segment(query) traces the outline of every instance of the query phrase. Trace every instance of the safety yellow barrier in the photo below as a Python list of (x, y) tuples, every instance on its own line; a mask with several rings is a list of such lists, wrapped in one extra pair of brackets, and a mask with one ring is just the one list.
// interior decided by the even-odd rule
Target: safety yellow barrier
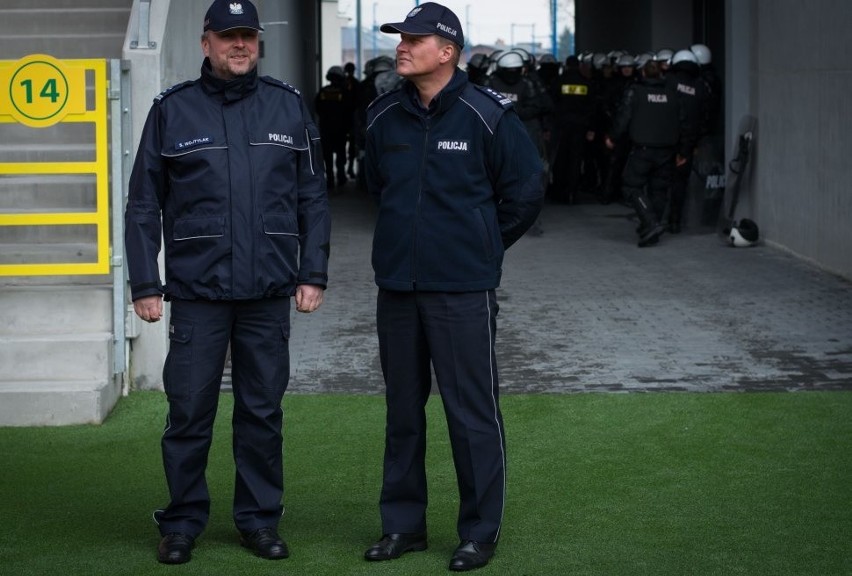
[[(24, 162), (4, 162), (0, 154), (0, 177), (27, 175), (95, 175), (95, 211), (53, 213), (29, 211), (0, 212), (0, 227), (92, 225), (96, 226), (96, 258), (95, 262), (0, 263), (0, 276), (91, 275), (109, 274), (110, 270), (109, 197), (108, 97), (107, 61), (98, 59), (58, 60), (48, 55), (34, 54), (15, 61), (0, 61), (0, 124), (18, 123), (35, 131), (60, 123), (94, 123), (95, 161)], [(92, 81), (92, 106), (87, 105), (87, 75)]]

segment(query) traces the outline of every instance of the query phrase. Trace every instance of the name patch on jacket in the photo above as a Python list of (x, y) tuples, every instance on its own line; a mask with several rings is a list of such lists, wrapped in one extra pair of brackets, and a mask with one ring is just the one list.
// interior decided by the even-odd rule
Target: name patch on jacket
[(175, 145), (176, 150), (184, 150), (196, 147), (198, 146), (212, 143), (212, 138), (208, 136), (200, 137), (189, 140), (178, 142)]
[(292, 136), (284, 134), (270, 133), (269, 132), (268, 137), (270, 142), (273, 142), (288, 145), (294, 145), (294, 140)]
[(668, 103), (667, 94), (648, 94), (647, 96), (648, 102), (653, 103)]
[(406, 144), (392, 144), (390, 145), (385, 145), (383, 149), (385, 153), (386, 152), (399, 152), (406, 151), (410, 149), (410, 145)]
[(469, 141), (463, 140), (439, 140), (437, 143), (437, 150), (440, 152), (469, 152)]

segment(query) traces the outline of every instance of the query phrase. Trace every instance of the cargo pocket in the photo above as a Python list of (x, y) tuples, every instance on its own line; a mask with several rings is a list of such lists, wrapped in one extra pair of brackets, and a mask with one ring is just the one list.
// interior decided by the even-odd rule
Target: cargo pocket
[(169, 338), (170, 342), (169, 351), (164, 365), (163, 378), (164, 388), (168, 399), (189, 399), (192, 376), (192, 337), (193, 325), (186, 323), (172, 323), (169, 327)]
[(283, 396), (289, 383), (290, 367), (289, 345), (290, 331), (289, 319), (280, 322), (280, 331), (281, 339), (277, 345), (277, 364), (276, 375), (272, 383), (270, 381), (271, 391), (274, 395)]

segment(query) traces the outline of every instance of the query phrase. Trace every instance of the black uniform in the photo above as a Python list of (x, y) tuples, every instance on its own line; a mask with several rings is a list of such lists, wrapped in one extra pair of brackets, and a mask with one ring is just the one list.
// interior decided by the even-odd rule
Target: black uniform
[(358, 159), (360, 152), (358, 145), (356, 136), (355, 119), (357, 104), (360, 92), (360, 81), (354, 75), (354, 65), (348, 63), (344, 68), (346, 75), (345, 85), (344, 86), (346, 94), (352, 108), (352, 116), (348, 130), (347, 140), (348, 148), (348, 158), (347, 175), (351, 178), (355, 179), (355, 164)]
[(528, 77), (521, 75), (510, 75), (499, 69), (487, 78), (485, 85), (504, 96), (512, 102), (528, 133), (543, 160), (546, 159), (544, 144), (544, 118), (552, 112), (553, 104), (548, 94), (541, 88), (537, 88), (534, 82)]
[[(690, 125), (700, 130), (707, 117), (707, 109), (710, 97), (705, 84), (699, 77), (699, 67), (695, 62), (684, 61), (677, 63), (670, 68), (666, 78), (680, 100)], [(690, 150), (684, 157), (686, 162), (675, 168), (669, 201), (668, 220), (670, 232), (677, 234), (680, 230), (684, 203), (689, 180), (693, 165), (694, 151)]]
[(645, 78), (626, 90), (613, 125), (612, 136), (617, 139), (625, 134), (629, 135), (632, 145), (624, 171), (622, 184), (624, 197), (636, 210), (641, 222), (640, 237), (640, 247), (648, 240), (655, 241), (662, 231), (659, 225), (659, 220), (672, 179), (677, 154), (685, 156), (691, 152), (694, 140), (684, 109), (673, 87), (662, 78)]
[[(626, 133), (621, 137), (613, 140), (614, 148), (608, 152), (601, 194), (601, 201), (606, 204), (622, 200), (622, 175), (630, 149), (630, 142), (629, 137)], [(599, 99), (601, 108), (598, 115), (601, 129), (612, 138), (612, 126), (625, 92), (634, 82), (633, 78), (628, 78), (615, 68), (612, 76), (608, 78), (602, 78), (599, 84), (601, 92)]]
[(598, 104), (595, 92), (595, 85), (591, 78), (581, 73), (574, 58), (569, 58), (553, 92), (554, 112), (554, 136), (558, 141), (553, 173), (554, 177), (553, 188), (556, 201), (572, 202), (578, 192), (587, 136), (593, 129)]
[(315, 109), (317, 114), (322, 146), (327, 181), (329, 186), (335, 185), (335, 172), (337, 186), (341, 186), (347, 182), (346, 167), (347, 157), (346, 146), (353, 123), (354, 115), (354, 104), (351, 99), (351, 95), (346, 86), (344, 77), (330, 77), (330, 83), (320, 89), (315, 98)]

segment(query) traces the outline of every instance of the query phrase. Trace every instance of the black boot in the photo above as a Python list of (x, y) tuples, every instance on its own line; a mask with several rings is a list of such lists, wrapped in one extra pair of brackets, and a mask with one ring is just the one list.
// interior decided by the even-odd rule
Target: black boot
[(668, 224), (668, 231), (673, 234), (679, 234), (681, 231), (681, 225), (682, 215), (681, 204), (673, 195), (669, 205)]
[(634, 206), (641, 223), (639, 231), (639, 236), (638, 247), (644, 247), (656, 244), (666, 228), (658, 220), (656, 214), (643, 196), (637, 196), (634, 202)]

